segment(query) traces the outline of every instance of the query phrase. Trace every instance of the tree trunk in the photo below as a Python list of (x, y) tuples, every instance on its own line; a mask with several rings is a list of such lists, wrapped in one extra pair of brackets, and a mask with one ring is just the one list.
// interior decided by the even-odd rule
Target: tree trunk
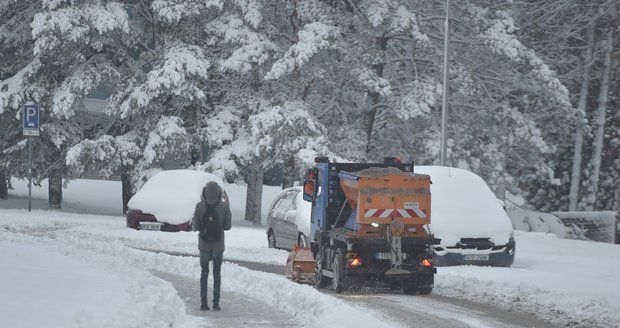
[(4, 169), (0, 169), (0, 199), (7, 199), (8, 197), (8, 188), (6, 172)]
[(48, 178), (48, 200), (50, 208), (55, 209), (59, 209), (62, 207), (62, 203), (63, 197), (62, 198), (63, 186), (62, 187), (63, 179), (63, 169), (64, 165), (58, 165), (62, 167), (53, 167), (50, 171)]
[(285, 189), (293, 186), (295, 181), (297, 178), (297, 172), (295, 164), (295, 158), (296, 157), (292, 156), (285, 162), (283, 169), (282, 176), (282, 188)]
[(571, 180), (569, 199), (569, 210), (574, 212), (577, 208), (577, 205), (580, 185), (581, 181), (581, 174), (583, 139), (584, 130), (587, 123), (586, 111), (586, 107), (588, 95), (590, 78), (590, 70), (593, 54), (593, 49), (595, 42), (596, 21), (593, 20), (588, 31), (588, 43), (586, 53), (579, 99), (577, 118), (577, 126), (575, 134), (574, 153), (573, 158)]
[(263, 176), (263, 169), (258, 165), (250, 165), (250, 172), (247, 179), (247, 190), (246, 199), (245, 220), (253, 222), (255, 224), (261, 224), (261, 206), (262, 198)]
[(599, 96), (599, 104), (596, 115), (595, 120), (596, 131), (594, 136), (593, 147), (593, 154), (591, 162), (592, 169), (590, 174), (590, 182), (588, 186), (588, 194), (586, 198), (587, 210), (594, 210), (596, 206), (597, 195), (599, 182), (601, 164), (604, 141), (604, 131), (608, 101), (609, 81), (612, 62), (614, 34), (614, 27), (610, 26), (608, 30), (607, 45)]
[[(368, 95), (371, 102), (370, 106), (367, 110), (363, 111), (362, 118), (363, 130), (366, 135), (366, 143), (365, 150), (366, 160), (368, 160), (370, 156), (375, 119), (379, 109), (381, 97), (379, 92), (369, 90)], [(378, 62), (372, 66), (374, 73), (379, 77), (383, 77), (383, 73), (385, 65), (385, 51), (387, 47), (388, 38), (381, 36), (376, 38), (375, 43), (376, 49), (378, 50), (379, 54)]]
[(122, 204), (123, 214), (126, 214), (128, 210), (128, 203), (131, 198), (133, 195), (133, 186), (131, 180), (131, 175), (127, 172), (123, 172), (121, 173), (122, 195)]
[(188, 123), (192, 125), (186, 127), (191, 136), (191, 143), (189, 151), (190, 152), (189, 157), (190, 164), (193, 166), (197, 163), (202, 161), (202, 151), (201, 153), (202, 146), (200, 141), (198, 137), (198, 133), (200, 126), (199, 114), (199, 110), (196, 106), (189, 109), (187, 124)]

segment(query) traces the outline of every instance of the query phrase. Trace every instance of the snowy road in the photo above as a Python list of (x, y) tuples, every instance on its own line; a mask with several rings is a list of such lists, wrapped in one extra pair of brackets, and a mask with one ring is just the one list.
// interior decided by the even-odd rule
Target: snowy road
[[(616, 293), (617, 285), (612, 283), (616, 262), (602, 262), (601, 258), (613, 259), (619, 255), (614, 245), (560, 240), (536, 234), (516, 235), (521, 242), (520, 255), (513, 268), (458, 267), (441, 269), (436, 278), (436, 288), (430, 296), (410, 296), (379, 290), (364, 293), (337, 295), (327, 290), (319, 291), (312, 287), (295, 284), (281, 276), (288, 252), (266, 248), (264, 229), (237, 225), (227, 233), (227, 245), (223, 270), (222, 302), (226, 309), (221, 314), (197, 312), (199, 266), (195, 233), (165, 233), (138, 231), (126, 228), (122, 217), (88, 215), (47, 211), (0, 210), (0, 240), (14, 248), (9, 257), (29, 245), (37, 247), (35, 255), (47, 250), (76, 259), (75, 266), (86, 265), (82, 271), (95, 273), (101, 265), (118, 279), (117, 304), (131, 303), (134, 296), (123, 291), (131, 289), (124, 276), (143, 276), (165, 301), (167, 312), (160, 323), (167, 327), (193, 327), (238, 326), (246, 322), (248, 326), (264, 325), (285, 327), (298, 324), (306, 327), (337, 326), (348, 327), (561, 327), (618, 327), (618, 304), (604, 296)], [(79, 327), (79, 307), (68, 308), (65, 318), (76, 325), (67, 324), (63, 327)], [(137, 293), (151, 302), (161, 302), (145, 291)], [(131, 315), (151, 315), (147, 305)], [(584, 270), (573, 263), (587, 263), (598, 270)], [(39, 268), (54, 275), (58, 268), (53, 266)], [(17, 273), (6, 284), (20, 283)], [(572, 248), (572, 258), (560, 251)], [(541, 289), (544, 284), (556, 288), (552, 290)], [(581, 290), (587, 287), (589, 295), (584, 296)], [(92, 327), (107, 327), (102, 319), (101, 324)], [(0, 308), (0, 327), (4, 315)], [(535, 317), (555, 324), (538, 321)], [(11, 298), (4, 297), (4, 301), (11, 302)]]
[[(376, 311), (384, 318), (404, 327), (469, 328), (525, 328), (529, 327), (546, 328), (560, 327), (550, 323), (538, 320), (529, 315), (505, 310), (486, 304), (482, 304), (434, 294), (423, 296), (404, 295), (381, 289), (371, 289), (364, 293), (352, 293), (336, 294), (325, 288), (323, 293), (343, 300), (352, 304)], [(250, 269), (274, 274), (283, 275), (285, 268), (277, 265), (255, 262), (231, 260), (228, 261)], [(174, 252), (163, 250), (144, 250), (151, 252), (159, 252), (174, 256), (195, 257), (193, 254)], [(287, 326), (286, 322), (281, 319), (274, 319), (274, 326)], [(176, 288), (179, 284), (179, 278), (172, 277), (165, 280), (171, 281)], [(180, 287), (179, 291), (183, 298), (183, 287)], [(232, 294), (230, 298), (237, 299), (238, 295)], [(195, 303), (190, 305), (195, 308), (199, 305)], [(223, 324), (222, 327), (228, 327)]]
[(480, 304), (436, 295), (419, 296), (391, 294), (387, 291), (384, 295), (367, 295), (343, 294), (336, 296), (351, 303), (360, 304), (365, 307), (379, 312), (386, 317), (406, 327), (465, 328), (523, 328), (530, 327), (545, 328), (560, 327), (542, 321), (536, 320), (526, 315), (514, 312), (505, 311), (489, 305)]

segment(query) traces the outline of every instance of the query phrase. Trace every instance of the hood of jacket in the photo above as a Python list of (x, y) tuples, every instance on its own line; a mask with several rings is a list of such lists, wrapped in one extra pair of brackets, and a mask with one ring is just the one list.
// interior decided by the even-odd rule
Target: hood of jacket
[(205, 202), (207, 205), (212, 206), (216, 205), (221, 199), (221, 190), (218, 184), (217, 183), (212, 181), (212, 182), (207, 183), (207, 185), (203, 188), (201, 197), (203, 202)]

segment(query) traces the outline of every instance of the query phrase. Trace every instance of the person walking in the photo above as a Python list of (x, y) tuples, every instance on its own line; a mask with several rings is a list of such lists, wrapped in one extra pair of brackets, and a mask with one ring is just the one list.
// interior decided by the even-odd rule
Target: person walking
[(201, 196), (201, 200), (196, 206), (192, 221), (192, 226), (194, 231), (199, 231), (199, 235), (198, 246), (200, 255), (201, 273), (200, 284), (201, 310), (209, 310), (207, 299), (207, 284), (209, 273), (209, 262), (213, 261), (213, 310), (217, 311), (221, 310), (219, 303), (220, 297), (221, 275), (221, 268), (225, 246), (224, 231), (231, 229), (231, 214), (228, 200), (226, 195), (216, 182), (209, 182), (203, 189)]

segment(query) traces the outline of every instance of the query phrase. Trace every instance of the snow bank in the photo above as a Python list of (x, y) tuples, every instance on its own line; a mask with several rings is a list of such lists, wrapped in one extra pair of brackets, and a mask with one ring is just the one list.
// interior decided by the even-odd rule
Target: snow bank
[(0, 317), (3, 326), (10, 327), (147, 327), (192, 327), (192, 320), (185, 315), (184, 304), (171, 285), (154, 277), (150, 273), (126, 266), (118, 266), (118, 261), (105, 256), (94, 255), (45, 239), (13, 234), (6, 229), (0, 232), (0, 261), (2, 268), (0, 283)]
[[(83, 179), (76, 179), (74, 180), (64, 180), (67, 185), (63, 190), (63, 206), (68, 207), (71, 209), (94, 214), (111, 215), (122, 215), (122, 189), (120, 181), (114, 181)], [(28, 197), (28, 181), (23, 179), (11, 178), (11, 185), (15, 188), (8, 191), (11, 196)], [(32, 192), (32, 197), (36, 199), (48, 199), (48, 181), (46, 179), (42, 181), (40, 186), (33, 185)], [(23, 204), (27, 209), (27, 203)]]
[(617, 280), (617, 272), (620, 272), (620, 245), (615, 245), (585, 241), (561, 239), (552, 234), (515, 231), (515, 238), (518, 249), (512, 268), (477, 267), (473, 266), (443, 267), (438, 270), (435, 292), (443, 295), (463, 298), (496, 305), (509, 309), (519, 310), (558, 324), (579, 327), (620, 327), (620, 285)]
[[(305, 327), (329, 327), (333, 326), (357, 328), (366, 327), (394, 327), (392, 323), (386, 322), (376, 313), (352, 305), (324, 294), (309, 286), (301, 285), (289, 281), (283, 277), (277, 275), (254, 271), (232, 264), (224, 263), (222, 269), (223, 280), (222, 287), (224, 298), (227, 291), (234, 291), (267, 305), (271, 305)], [(78, 228), (80, 220), (74, 217), (66, 222), (62, 221), (53, 223), (43, 218), (44, 212), (1, 211), (0, 224), (9, 224), (10, 231), (34, 234), (43, 232), (45, 243), (50, 243), (64, 247), (65, 251), (72, 257), (76, 254), (81, 257), (95, 258), (104, 265), (113, 267), (117, 270), (138, 270), (142, 272), (149, 270), (157, 270), (167, 273), (189, 277), (197, 281), (200, 274), (200, 265), (198, 259), (151, 253), (126, 247), (121, 239), (93, 234)], [(104, 219), (95, 217), (90, 220), (81, 219), (83, 223), (91, 222), (102, 223), (105, 231), (109, 226)], [(167, 308), (168, 304), (152, 304), (149, 308), (153, 311), (159, 311)], [(148, 297), (149, 300), (156, 299), (163, 300), (167, 299), (154, 291), (154, 295)], [(130, 308), (135, 308), (143, 303), (138, 302)], [(149, 323), (141, 326), (159, 327)], [(140, 280), (136, 275), (129, 278)], [(156, 317), (163, 314), (151, 314)], [(140, 294), (136, 297), (145, 297)]]
[(424, 174), (431, 176), (431, 230), (437, 237), (442, 239), (441, 244), (445, 246), (453, 246), (462, 238), (489, 238), (498, 245), (504, 245), (508, 242), (513, 229), (510, 220), (497, 199), (485, 182), (478, 176), (470, 171), (455, 168), (436, 166), (416, 166), (414, 169), (415, 173)]

